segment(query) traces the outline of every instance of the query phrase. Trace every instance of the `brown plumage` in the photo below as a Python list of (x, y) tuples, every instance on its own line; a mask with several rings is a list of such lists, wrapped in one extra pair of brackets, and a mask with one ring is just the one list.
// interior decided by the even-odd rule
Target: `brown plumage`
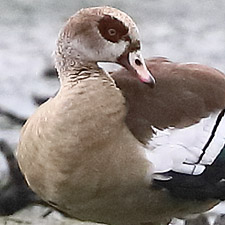
[(141, 142), (146, 143), (150, 139), (152, 130), (149, 129), (152, 125), (159, 128), (176, 127), (180, 128), (186, 126), (199, 122), (201, 118), (206, 117), (214, 111), (225, 108), (225, 77), (223, 73), (213, 68), (204, 65), (187, 63), (174, 63), (165, 58), (159, 57), (146, 60), (146, 65), (156, 80), (155, 88), (149, 88), (148, 85), (138, 81), (136, 77), (132, 76), (125, 69), (112, 73), (112, 76), (118, 86), (121, 90), (127, 101), (128, 113), (126, 120), (128, 127), (132, 132)]

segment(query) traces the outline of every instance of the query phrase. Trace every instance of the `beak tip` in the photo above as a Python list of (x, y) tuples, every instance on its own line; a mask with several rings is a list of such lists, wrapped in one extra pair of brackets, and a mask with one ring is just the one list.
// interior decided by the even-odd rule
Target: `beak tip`
[(148, 83), (150, 88), (152, 88), (152, 90), (155, 86), (155, 82), (151, 82), (149, 83)]
[(147, 78), (145, 78), (139, 74), (138, 75), (139, 79), (144, 83), (149, 85), (151, 88), (154, 88), (156, 83), (155, 78), (150, 74), (149, 73)]
[(155, 86), (155, 81), (151, 80), (147, 82), (142, 81), (146, 84), (148, 84), (149, 87), (153, 89)]

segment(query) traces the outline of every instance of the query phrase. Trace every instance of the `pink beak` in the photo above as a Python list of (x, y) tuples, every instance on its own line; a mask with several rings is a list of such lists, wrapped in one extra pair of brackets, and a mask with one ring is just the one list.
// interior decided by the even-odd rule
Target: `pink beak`
[(128, 52), (125, 53), (118, 58), (118, 63), (122, 65), (123, 66), (134, 75), (138, 77), (142, 82), (150, 84), (151, 87), (154, 87), (155, 83), (155, 79), (152, 74), (151, 74), (147, 68), (143, 58), (139, 50), (138, 51)]

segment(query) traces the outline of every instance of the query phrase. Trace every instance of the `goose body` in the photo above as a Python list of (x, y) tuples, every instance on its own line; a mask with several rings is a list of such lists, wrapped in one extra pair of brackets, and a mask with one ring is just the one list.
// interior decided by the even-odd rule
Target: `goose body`
[[(60, 90), (55, 97), (50, 99), (38, 108), (36, 112), (28, 119), (22, 130), (17, 152), (17, 156), (20, 167), (30, 187), (44, 200), (67, 215), (81, 220), (99, 222), (118, 225), (147, 223), (152, 224), (167, 224), (174, 217), (180, 217), (209, 209), (219, 202), (219, 198), (207, 198), (199, 200), (175, 198), (164, 186), (168, 187), (168, 183), (157, 182), (157, 176), (167, 180), (176, 172), (187, 174), (191, 176), (203, 174), (207, 166), (212, 164), (220, 153), (224, 139), (222, 136), (223, 116), (216, 134), (218, 141), (213, 141), (214, 145), (213, 150), (206, 151), (206, 156), (202, 156), (201, 148), (208, 139), (218, 117), (225, 106), (224, 95), (225, 79), (221, 73), (212, 69), (207, 73), (207, 69), (203, 68), (190, 70), (190, 76), (179, 78), (179, 70), (183, 75), (186, 67), (172, 64), (171, 68), (162, 65), (171, 63), (163, 59), (147, 61), (148, 70), (140, 52), (140, 43), (136, 26), (132, 20), (124, 13), (116, 9), (108, 7), (98, 7), (81, 10), (70, 19), (60, 33), (57, 45), (56, 56), (56, 67), (58, 71), (61, 84)], [(96, 64), (100, 61), (106, 61), (120, 63), (127, 70), (110, 75)], [(196, 140), (193, 134), (190, 141), (183, 138), (186, 134), (184, 128), (191, 134), (196, 125), (206, 133), (197, 144), (197, 152), (192, 145)], [(203, 108), (195, 111), (197, 102), (196, 96), (200, 98), (200, 103)], [(177, 136), (188, 145), (188, 149), (177, 141)], [(185, 104), (186, 108), (178, 105), (177, 100)], [(202, 89), (208, 96), (200, 95)], [(203, 80), (202, 84), (196, 84), (197, 80)], [(166, 77), (171, 70), (171, 79)], [(189, 102), (192, 109), (187, 111)], [(197, 164), (195, 171), (192, 164)], [(211, 87), (213, 93), (208, 93)], [(143, 110), (139, 107), (147, 106)], [(173, 107), (177, 107), (178, 114)], [(212, 123), (208, 116), (212, 116)], [(193, 67), (189, 66), (188, 71)]]

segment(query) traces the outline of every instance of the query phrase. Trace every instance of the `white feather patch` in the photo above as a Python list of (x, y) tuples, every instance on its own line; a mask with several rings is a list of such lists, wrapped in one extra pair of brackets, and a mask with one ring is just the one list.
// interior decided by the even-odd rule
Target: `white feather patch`
[[(116, 62), (118, 57), (123, 54), (123, 53), (126, 49), (129, 43), (125, 41), (120, 41), (117, 43), (113, 43), (101, 38), (101, 48), (90, 48), (87, 41), (80, 39), (76, 39), (72, 40), (70, 44), (71, 45), (70, 52), (69, 54), (73, 56), (74, 58), (83, 60), (87, 61), (108, 62)], [(100, 35), (99, 33), (99, 37), (100, 39)]]
[(217, 128), (212, 140), (203, 155), (203, 149), (206, 144), (211, 136), (217, 120), (218, 116), (220, 112), (217, 112), (210, 115), (209, 117), (201, 119), (199, 123), (185, 128), (180, 129), (174, 128), (169, 128), (161, 131), (155, 128), (153, 128), (156, 134), (153, 137), (149, 142), (149, 147), (146, 153), (148, 160), (152, 162), (155, 168), (155, 173), (159, 173), (166, 172), (172, 170), (178, 172), (187, 174), (198, 175), (202, 173), (205, 169), (205, 165), (211, 165), (219, 154), (223, 147), (225, 142), (225, 116), (223, 116)]

